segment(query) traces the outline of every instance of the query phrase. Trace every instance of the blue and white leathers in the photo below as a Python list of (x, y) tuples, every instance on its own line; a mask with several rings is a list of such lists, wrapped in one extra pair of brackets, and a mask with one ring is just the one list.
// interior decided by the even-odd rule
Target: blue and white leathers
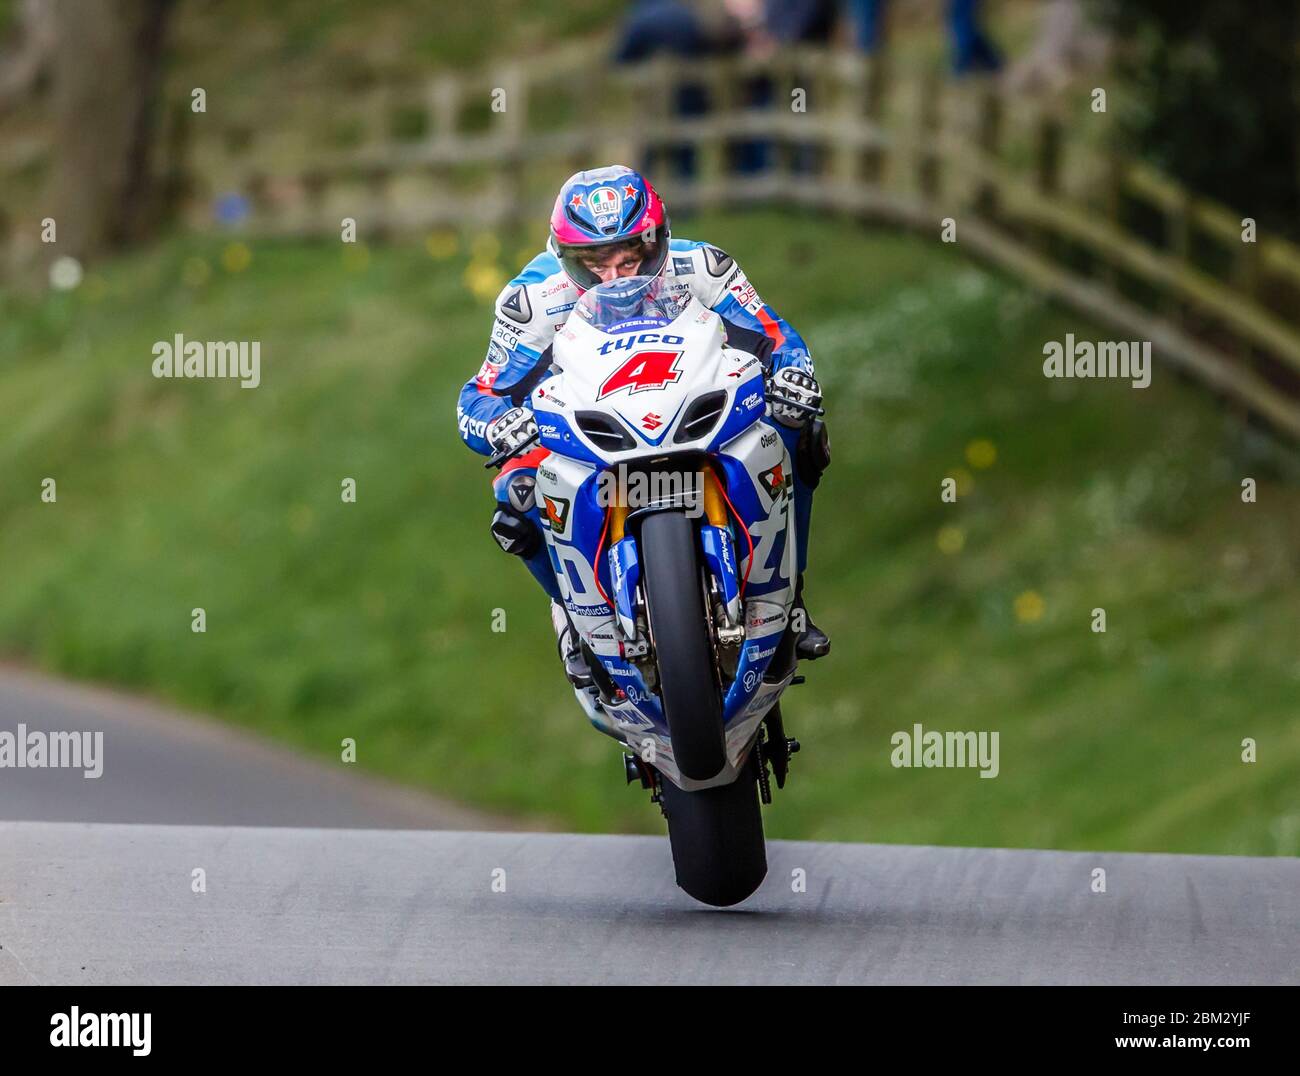
[[(672, 319), (635, 319), (607, 331), (575, 315), (555, 334), (552, 372), (529, 396), (545, 455), (536, 468), (537, 507), (559, 589), (574, 624), (621, 694), (604, 707), (618, 734), (640, 756), (653, 746), (655, 768), (685, 790), (732, 782), (752, 747), (761, 721), (789, 683), (790, 672), (774, 684), (763, 679), (789, 620), (800, 556), (793, 502), (792, 459), (778, 428), (766, 421), (763, 365), (753, 354), (726, 346), (723, 320), (694, 296), (680, 296)], [(648, 688), (636, 663), (623, 656), (636, 637), (637, 590), (641, 567), (633, 534), (611, 542), (607, 516), (608, 471), (622, 464), (668, 459), (698, 460), (706, 452), (723, 478), (729, 507), (727, 527), (712, 526), (697, 504), (704, 562), (733, 624), (743, 624), (744, 636), (734, 677), (722, 704), (728, 767), (705, 783), (683, 778), (674, 763), (671, 738), (658, 697)], [(717, 418), (687, 425), (705, 396)], [(603, 436), (591, 436), (593, 413), (608, 423)]]

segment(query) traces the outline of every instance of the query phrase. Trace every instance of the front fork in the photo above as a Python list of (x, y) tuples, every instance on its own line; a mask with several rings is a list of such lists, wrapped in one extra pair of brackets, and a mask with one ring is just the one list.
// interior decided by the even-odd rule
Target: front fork
[[(727, 500), (714, 469), (706, 466), (702, 471), (704, 513), (709, 522), (700, 527), (702, 551), (718, 592), (704, 594), (723, 668), (733, 674), (745, 639), (744, 611), (734, 543), (728, 523)], [(625, 532), (629, 511), (625, 504), (617, 503), (609, 509), (610, 546), (607, 555), (612, 585), (616, 627), (621, 653), (652, 678), (654, 673), (643, 606), (638, 596), (640, 564), (635, 541)]]

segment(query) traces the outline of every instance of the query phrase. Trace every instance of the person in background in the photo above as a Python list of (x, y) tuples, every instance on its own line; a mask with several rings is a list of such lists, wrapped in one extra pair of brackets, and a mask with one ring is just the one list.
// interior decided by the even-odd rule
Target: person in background
[[(983, 71), (988, 72), (1000, 69), (1002, 62), (1000, 54), (980, 25), (980, 12), (981, 0), (947, 0), (947, 20), (952, 43), (952, 61), (954, 73), (960, 75)], [(856, 44), (865, 53), (872, 54), (885, 43), (885, 24), (887, 16), (887, 0), (846, 0)]]
[[(676, 0), (635, 0), (620, 28), (613, 53), (614, 62), (620, 64), (643, 62), (660, 54), (686, 58), (700, 58), (717, 52), (723, 44), (692, 8)], [(654, 159), (657, 150), (662, 151), (667, 158), (667, 169), (679, 178), (692, 178), (697, 171), (695, 147), (684, 142), (651, 148), (642, 168), (653, 171), (659, 163)], [(685, 119), (707, 115), (710, 105), (707, 88), (700, 83), (687, 81), (676, 85), (671, 106), (672, 116)]]

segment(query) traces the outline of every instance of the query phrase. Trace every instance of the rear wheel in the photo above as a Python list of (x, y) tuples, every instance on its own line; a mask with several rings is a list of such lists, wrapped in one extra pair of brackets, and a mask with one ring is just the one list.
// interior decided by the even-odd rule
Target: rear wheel
[[(721, 692), (704, 603), (701, 568), (693, 522), (680, 512), (660, 512), (647, 517), (641, 525), (639, 548), (647, 615), (659, 673), (659, 689), (677, 768), (687, 778), (704, 781), (719, 774), (726, 764)], [(731, 784), (686, 792), (665, 779), (660, 782), (678, 884), (693, 898), (715, 906), (730, 906), (750, 896), (765, 877), (767, 858), (752, 756)]]

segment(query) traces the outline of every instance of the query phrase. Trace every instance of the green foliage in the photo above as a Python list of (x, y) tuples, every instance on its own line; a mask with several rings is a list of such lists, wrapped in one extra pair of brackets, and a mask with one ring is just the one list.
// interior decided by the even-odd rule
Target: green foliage
[(1254, 217), (1265, 227), (1300, 236), (1300, 64), (1296, 47), (1300, 37), (1300, 9), (1293, 3), (1240, 5), (1201, 0), (1154, 0), (1144, 3), (1108, 3), (1101, 7), (1119, 42), (1116, 71), (1127, 84), (1123, 93), (1113, 95), (1128, 147), (1194, 190)]
[[(705, 237), (737, 255), (761, 291), (807, 335), (827, 390), (836, 459), (818, 495), (808, 596), (835, 649), (787, 699), (787, 725), (805, 746), (766, 821), (773, 837), (1266, 854), (1300, 852), (1300, 727), (1296, 722), (1300, 493), (1279, 475), (1276, 452), (1247, 457), (1212, 400), (1161, 367), (1145, 392), (1112, 382), (1048, 382), (1041, 375), (1043, 341), (1106, 336), (937, 243), (767, 212), (678, 222), (681, 234)], [(333, 244), (255, 243), (246, 270), (223, 270), (219, 241), (189, 239), (113, 263), (72, 293), (31, 300), (0, 294), (0, 649), (66, 674), (120, 682), (221, 716), (332, 759), (343, 736), (356, 737), (362, 766), (495, 810), (515, 811), (575, 830), (660, 831), (658, 813), (622, 780), (617, 747), (587, 726), (559, 672), (544, 598), (524, 570), (488, 539), (489, 476), (454, 433), (455, 396), (484, 354), (490, 306), (466, 292), (470, 242), (362, 250)], [(178, 332), (197, 340), (261, 340), (262, 386), (153, 379), (151, 345)], [(1000, 732), (1001, 774), (892, 768), (890, 736), (913, 727)], [(538, 237), (502, 236), (506, 272)], [(1239, 481), (1260, 479), (1258, 504), (1241, 503)], [(940, 481), (959, 477), (958, 503), (941, 503)], [(39, 502), (44, 476), (58, 479), (57, 504)], [(207, 634), (190, 632), (190, 609), (206, 608)], [(1259, 762), (1240, 762), (1242, 738), (1258, 740)], [(1089, 631), (1093, 608), (1107, 609), (1107, 634)], [(340, 500), (344, 477), (357, 479), (357, 503)], [(506, 610), (507, 632), (492, 632), (493, 610)]]

